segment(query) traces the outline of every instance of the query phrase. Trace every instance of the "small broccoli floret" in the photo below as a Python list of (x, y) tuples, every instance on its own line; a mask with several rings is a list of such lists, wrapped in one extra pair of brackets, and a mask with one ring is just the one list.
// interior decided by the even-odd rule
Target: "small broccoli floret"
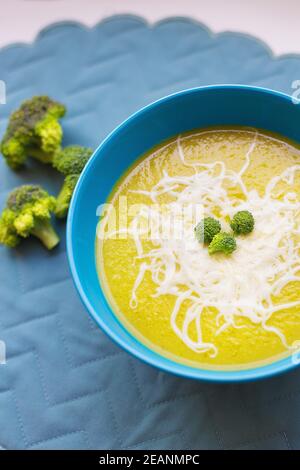
[(236, 242), (235, 238), (231, 235), (225, 232), (219, 232), (219, 233), (215, 235), (213, 239), (209, 245), (208, 250), (209, 254), (211, 255), (218, 252), (221, 252), (227, 255), (232, 253), (236, 248)]
[(60, 147), (62, 138), (62, 130), (58, 120), (65, 115), (65, 107), (61, 104), (52, 100), (47, 96), (36, 96), (31, 99), (25, 101), (21, 104), (20, 108), (11, 114), (7, 128), (1, 143), (1, 151), (11, 169), (17, 170), (24, 165), (28, 156), (33, 157), (45, 163), (50, 163), (56, 150)]
[(205, 244), (209, 244), (212, 240), (215, 235), (221, 231), (221, 226), (218, 220), (215, 219), (211, 217), (206, 217), (196, 225), (195, 229), (195, 235), (198, 241)]
[(57, 202), (55, 214), (58, 218), (62, 218), (66, 217), (73, 192), (79, 177), (82, 171), (93, 152), (91, 148), (84, 147), (77, 145), (73, 145), (60, 150), (56, 153), (53, 159), (53, 167), (66, 176), (64, 183), (58, 196), (57, 197)]
[(60, 172), (65, 175), (77, 174), (78, 176), (81, 172), (94, 151), (90, 148), (77, 145), (72, 145), (58, 151), (57, 151), (53, 159), (53, 166)]
[(46, 191), (39, 186), (35, 185), (24, 185), (17, 188), (11, 192), (8, 198), (6, 206), (0, 218), (0, 243), (9, 247), (13, 247), (17, 246), (21, 239), (33, 235), (41, 240), (42, 242), (49, 250), (55, 247), (59, 242), (59, 238), (52, 226), (50, 220), (51, 214), (54, 210), (56, 205), (56, 201), (54, 197), (49, 195)]
[(235, 234), (239, 235), (242, 234), (247, 234), (252, 232), (254, 227), (254, 219), (252, 214), (248, 211), (244, 210), (245, 211), (238, 211), (234, 216), (230, 224), (231, 227)]

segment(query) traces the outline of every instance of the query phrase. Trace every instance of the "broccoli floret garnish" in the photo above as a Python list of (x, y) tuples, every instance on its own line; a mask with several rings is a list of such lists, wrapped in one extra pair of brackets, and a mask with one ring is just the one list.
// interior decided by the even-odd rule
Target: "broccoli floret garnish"
[(231, 221), (230, 225), (234, 233), (238, 235), (243, 234), (247, 234), (252, 232), (254, 227), (254, 220), (253, 216), (249, 211), (245, 210), (241, 211), (239, 211), (236, 213)]
[(46, 248), (51, 249), (55, 247), (59, 242), (59, 238), (52, 226), (50, 221), (51, 213), (55, 209), (56, 201), (54, 197), (49, 195), (46, 191), (39, 186), (35, 185), (23, 185), (13, 190), (8, 197), (6, 207), (3, 211), (0, 220), (0, 243), (10, 247), (14, 247), (18, 245), (22, 238), (26, 238), (31, 235), (39, 238)]
[(51, 162), (55, 151), (60, 147), (62, 138), (62, 130), (60, 125), (58, 119), (64, 116), (66, 110), (64, 106), (58, 102), (54, 101), (47, 96), (36, 96), (31, 99), (25, 101), (21, 104), (20, 108), (11, 114), (6, 131), (1, 143), (1, 151), (8, 164), (12, 169), (16, 170), (23, 166), (28, 156), (33, 157), (42, 162), (47, 163)]
[(62, 187), (57, 199), (55, 214), (58, 218), (62, 218), (66, 217), (73, 192), (81, 172), (94, 151), (89, 148), (77, 145), (73, 145), (57, 151), (53, 159), (53, 167), (66, 176)]
[(228, 233), (224, 232), (219, 232), (219, 233), (215, 235), (213, 239), (209, 245), (208, 250), (209, 254), (211, 255), (218, 252), (221, 252), (227, 255), (232, 253), (236, 248), (236, 241), (234, 237)]
[(221, 226), (218, 220), (215, 219), (211, 217), (206, 217), (196, 225), (195, 229), (195, 235), (198, 241), (205, 244), (209, 244), (211, 242), (215, 235), (221, 231)]

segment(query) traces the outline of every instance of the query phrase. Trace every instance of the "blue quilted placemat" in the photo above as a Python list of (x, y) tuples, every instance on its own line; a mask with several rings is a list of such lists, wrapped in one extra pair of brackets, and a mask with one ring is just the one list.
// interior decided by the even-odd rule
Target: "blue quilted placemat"
[[(71, 280), (67, 264), (64, 239), (65, 225), (57, 222), (62, 239), (60, 247), (54, 253), (48, 253), (36, 242), (27, 241), (15, 251), (0, 248), (0, 338), (7, 344), (7, 364), (0, 367), (0, 449), (91, 449), (177, 449), (264, 448), (279, 449), (300, 448), (300, 370), (263, 382), (234, 385), (220, 385), (194, 382), (167, 375), (141, 363), (120, 350), (93, 324), (80, 302)], [(216, 83), (238, 83), (264, 86), (291, 93), (291, 81), (300, 78), (300, 55), (275, 58), (266, 46), (254, 38), (230, 32), (214, 35), (205, 27), (188, 19), (174, 18), (149, 26), (140, 18), (121, 16), (111, 18), (90, 29), (74, 23), (56, 24), (43, 31), (32, 45), (18, 44), (0, 50), (0, 78), (7, 84), (7, 105), (0, 105), (0, 134), (4, 131), (9, 113), (24, 99), (35, 94), (49, 94), (65, 103), (69, 110), (63, 122), (65, 144), (76, 143), (95, 147), (122, 120), (142, 106), (162, 96), (185, 88)], [(40, 182), (55, 194), (61, 183), (60, 177), (49, 168), (36, 164), (18, 174), (12, 173), (0, 159), (0, 202), (1, 208), (10, 189), (17, 184), (31, 181)]]

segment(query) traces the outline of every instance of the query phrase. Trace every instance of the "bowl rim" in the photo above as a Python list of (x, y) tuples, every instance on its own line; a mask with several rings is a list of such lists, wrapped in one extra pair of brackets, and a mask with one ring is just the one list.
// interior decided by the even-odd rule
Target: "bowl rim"
[[(73, 241), (74, 215), (82, 184), (94, 160), (100, 156), (103, 148), (129, 125), (155, 107), (181, 96), (209, 90), (213, 91), (229, 89), (246, 90), (275, 96), (284, 100), (292, 101), (292, 97), (288, 94), (264, 87), (236, 84), (219, 84), (195, 87), (186, 89), (167, 95), (144, 106), (132, 114), (108, 134), (95, 150), (80, 176), (74, 191), (70, 205), (67, 220), (66, 238), (67, 256), (70, 269), (74, 284), (82, 302), (89, 314), (99, 327), (119, 346), (124, 350), (141, 361), (158, 369), (180, 377), (218, 383), (227, 383), (252, 381), (277, 375), (295, 368), (298, 364), (293, 362), (289, 356), (265, 365), (251, 368), (229, 370), (213, 369), (203, 369), (176, 362), (152, 349), (134, 336), (135, 340), (139, 342), (146, 350), (140, 351), (128, 343), (115, 332), (113, 328), (106, 324), (97, 313), (86, 294), (77, 271), (75, 259)], [(112, 308), (108, 302), (108, 307), (113, 315), (115, 315)], [(131, 334), (122, 323), (120, 323), (127, 333)], [(147, 354), (147, 350), (154, 353), (153, 357)], [(104, 290), (99, 286), (105, 298)]]

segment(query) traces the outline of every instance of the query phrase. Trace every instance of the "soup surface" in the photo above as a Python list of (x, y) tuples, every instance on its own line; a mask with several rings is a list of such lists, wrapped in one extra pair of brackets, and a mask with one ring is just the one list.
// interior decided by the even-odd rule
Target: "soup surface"
[[(203, 368), (243, 368), (268, 362), (293, 353), (300, 343), (300, 265), (300, 152), (296, 145), (281, 138), (255, 129), (207, 129), (181, 135), (156, 148), (138, 161), (117, 184), (105, 208), (97, 229), (96, 255), (100, 282), (115, 313), (130, 332), (149, 347), (176, 361)], [(254, 215), (255, 225), (252, 233), (236, 237), (237, 248), (231, 255), (219, 254), (210, 255), (206, 247), (196, 239), (194, 229), (196, 222), (207, 216), (214, 216), (221, 222), (223, 231), (230, 232), (229, 221), (238, 210), (248, 210)]]

